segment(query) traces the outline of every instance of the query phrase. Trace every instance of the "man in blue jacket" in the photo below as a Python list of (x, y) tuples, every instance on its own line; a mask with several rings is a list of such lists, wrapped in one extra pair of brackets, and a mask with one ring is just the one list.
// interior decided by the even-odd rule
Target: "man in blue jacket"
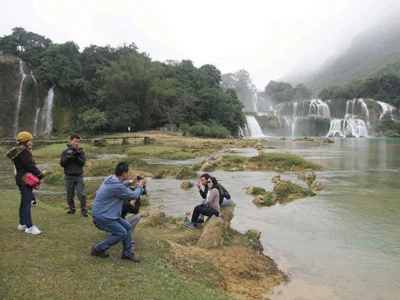
[(130, 190), (129, 186), (136, 181), (137, 174), (133, 180), (128, 180), (129, 176), (129, 165), (125, 162), (120, 162), (115, 169), (115, 175), (111, 175), (105, 178), (96, 195), (92, 210), (93, 224), (99, 229), (110, 233), (110, 236), (103, 241), (94, 246), (91, 251), (91, 255), (104, 258), (110, 255), (105, 251), (122, 240), (123, 249), (121, 259), (126, 259), (135, 262), (140, 262), (140, 259), (136, 257), (132, 251), (132, 229), (130, 223), (125, 220), (121, 217), (121, 213), (124, 200), (137, 199), (142, 195), (145, 186), (147, 182), (146, 178), (142, 179), (134, 190)]

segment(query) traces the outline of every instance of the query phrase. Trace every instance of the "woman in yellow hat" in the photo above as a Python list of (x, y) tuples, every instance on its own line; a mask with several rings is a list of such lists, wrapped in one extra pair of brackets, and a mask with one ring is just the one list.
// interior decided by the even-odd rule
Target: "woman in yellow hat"
[(45, 175), (36, 167), (31, 150), (33, 137), (28, 131), (21, 131), (16, 138), (17, 144), (8, 151), (7, 156), (14, 162), (16, 173), (15, 180), (21, 194), (21, 200), (19, 210), (19, 214), (20, 222), (17, 228), (21, 231), (31, 234), (39, 234), (42, 232), (32, 223), (31, 208), (31, 202), (33, 199), (33, 187), (26, 184), (25, 179), (27, 173), (31, 173), (35, 176), (42, 182)]

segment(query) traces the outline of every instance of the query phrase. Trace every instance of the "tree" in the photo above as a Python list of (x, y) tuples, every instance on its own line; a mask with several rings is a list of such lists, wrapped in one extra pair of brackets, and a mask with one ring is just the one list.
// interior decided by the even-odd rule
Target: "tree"
[(74, 42), (65, 42), (67, 43), (53, 45), (47, 50), (43, 54), (40, 67), (38, 69), (39, 77), (49, 85), (55, 85), (60, 88), (68, 91), (72, 95), (76, 95), (80, 93), (84, 85), (82, 71), (82, 67), (79, 58), (79, 48)]
[(82, 113), (78, 114), (77, 118), (78, 120), (78, 124), (83, 128), (88, 131), (93, 133), (97, 133), (104, 128), (107, 123), (107, 118), (106, 113), (100, 111), (96, 108), (91, 108), (86, 110)]
[(293, 100), (301, 100), (310, 99), (312, 93), (311, 92), (304, 84), (300, 83), (294, 88), (293, 92)]
[(111, 62), (109, 67), (104, 67), (99, 70), (99, 74), (101, 78), (101, 84), (98, 90), (99, 100), (99, 110), (106, 112), (109, 123), (109, 130), (124, 130), (127, 126), (131, 126), (133, 130), (142, 130), (150, 127), (152, 123), (153, 98), (151, 96), (152, 78), (150, 69), (151, 65), (146, 57), (142, 55), (131, 53), (133, 54), (123, 54), (118, 62)]
[(3, 53), (13, 55), (18, 57), (25, 61), (29, 66), (35, 68), (39, 66), (40, 62), (40, 57), (42, 53), (46, 50), (52, 45), (52, 41), (45, 37), (32, 32), (27, 32), (24, 28), (20, 27), (16, 27), (12, 29), (13, 34), (0, 38), (0, 49)]
[(292, 86), (288, 83), (282, 82), (270, 81), (265, 88), (265, 93), (271, 100), (276, 102), (277, 103), (285, 102), (293, 100), (293, 91)]

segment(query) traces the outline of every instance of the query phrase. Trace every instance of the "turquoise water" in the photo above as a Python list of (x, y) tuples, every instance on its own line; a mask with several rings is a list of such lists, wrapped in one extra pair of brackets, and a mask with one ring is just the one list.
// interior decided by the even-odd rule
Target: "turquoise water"
[[(291, 281), (284, 286), (278, 287), (271, 299), (366, 299), (400, 299), (400, 199), (399, 195), (400, 173), (400, 141), (387, 139), (335, 139), (335, 143), (327, 146), (318, 146), (312, 144), (273, 140), (269, 144), (279, 147), (276, 151), (290, 152), (312, 160), (326, 167), (325, 171), (317, 172), (317, 180), (322, 182), (325, 187), (317, 196), (295, 201), (289, 204), (259, 210), (251, 215), (246, 213), (239, 217), (240, 209), (236, 210), (238, 216), (233, 225), (244, 230), (251, 225), (262, 232), (262, 241), (265, 246), (265, 253), (275, 259), (281, 269), (287, 273)], [(283, 179), (289, 175), (282, 174)]]
[[(265, 295), (272, 300), (289, 299), (306, 300), (379, 300), (396, 300), (400, 298), (400, 198), (399, 194), (400, 178), (400, 140), (384, 139), (351, 139), (335, 138), (333, 144), (319, 146), (315, 143), (294, 142), (290, 140), (268, 139), (268, 144), (277, 148), (264, 151), (293, 153), (323, 165), (326, 170), (317, 172), (317, 180), (323, 183), (324, 187), (316, 196), (297, 200), (291, 203), (269, 207), (256, 207), (252, 202), (252, 197), (244, 193), (247, 186), (258, 186), (270, 190), (274, 189), (270, 179), (277, 173), (273, 172), (232, 172), (216, 171), (211, 173), (229, 190), (236, 204), (232, 227), (242, 232), (252, 229), (260, 230), (265, 254), (274, 259), (280, 268), (289, 276), (290, 282), (276, 288), (274, 295)], [(166, 211), (168, 215), (181, 216), (190, 213), (199, 200), (197, 189), (181, 190), (179, 180), (166, 179), (150, 181), (151, 203), (160, 205), (160, 210)], [(297, 177), (297, 173), (286, 172), (281, 174), (281, 178), (303, 184)], [(258, 154), (254, 149), (235, 149), (237, 155), (253, 156)]]

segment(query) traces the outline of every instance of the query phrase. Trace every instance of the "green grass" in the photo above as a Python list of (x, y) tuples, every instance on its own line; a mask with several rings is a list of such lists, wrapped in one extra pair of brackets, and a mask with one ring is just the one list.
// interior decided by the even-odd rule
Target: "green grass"
[[(63, 150), (67, 148), (67, 141), (66, 143), (58, 144), (54, 144), (42, 146), (35, 148), (35, 145), (33, 140), (33, 153), (34, 157), (52, 157), (56, 156), (60, 157)], [(81, 143), (80, 146), (84, 149), (87, 156), (90, 152), (90, 146), (89, 144)]]
[(178, 147), (158, 146), (151, 145), (147, 146), (140, 146), (129, 148), (128, 153), (130, 154), (148, 157), (150, 158), (173, 159), (177, 160), (190, 159), (195, 158), (195, 156), (190, 150), (182, 149)]
[[(168, 259), (169, 245), (166, 241), (169, 233), (159, 229), (139, 225), (134, 235), (136, 242), (135, 252), (143, 261), (138, 264), (120, 260), (121, 246), (116, 244), (110, 251), (111, 257), (106, 259), (90, 256), (91, 247), (105, 238), (107, 234), (95, 228), (90, 218), (84, 218), (79, 214), (67, 216), (62, 208), (48, 205), (38, 199), (38, 206), (32, 208), (33, 222), (44, 232), (40, 235), (36, 236), (26, 234), (17, 230), (18, 218), (19, 192), (1, 190), (0, 237), (0, 299), (142, 299), (169, 299), (235, 299), (208, 285), (198, 282), (190, 282), (182, 280)], [(208, 268), (192, 266), (200, 277), (207, 277)], [(60, 202), (65, 198), (57, 196)]]
[(256, 165), (258, 168), (273, 169), (277, 169), (289, 171), (308, 170), (321, 170), (322, 167), (312, 162), (306, 160), (299, 156), (293, 154), (277, 153), (262, 153), (257, 156), (249, 158), (249, 163)]

